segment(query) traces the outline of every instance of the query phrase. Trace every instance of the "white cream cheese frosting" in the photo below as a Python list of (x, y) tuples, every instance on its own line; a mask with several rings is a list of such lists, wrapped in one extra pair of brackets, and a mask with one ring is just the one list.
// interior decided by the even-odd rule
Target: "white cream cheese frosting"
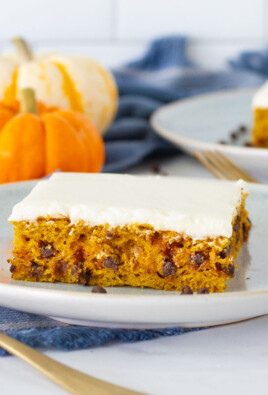
[(252, 104), (253, 108), (268, 108), (268, 81), (260, 87), (257, 91), (253, 97), (253, 99)]
[(230, 237), (232, 233), (232, 220), (240, 204), (242, 195), (246, 190), (246, 183), (241, 180), (237, 182), (154, 176), (138, 176), (115, 174), (55, 173), (49, 180), (41, 181), (36, 185), (28, 196), (15, 206), (9, 219), (11, 221), (34, 221), (39, 217), (49, 216), (54, 218), (69, 217), (72, 223), (82, 220), (92, 225), (108, 224), (112, 227), (135, 223), (151, 225), (155, 230), (169, 230), (178, 232), (195, 238), (199, 238), (223, 236)]

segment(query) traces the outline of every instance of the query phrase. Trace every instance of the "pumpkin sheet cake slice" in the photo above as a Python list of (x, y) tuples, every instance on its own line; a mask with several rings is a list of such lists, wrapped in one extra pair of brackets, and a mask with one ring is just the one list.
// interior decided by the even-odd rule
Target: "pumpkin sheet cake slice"
[(211, 292), (222, 292), (226, 287), (226, 281), (234, 275), (235, 269), (234, 260), (243, 242), (247, 240), (250, 224), (245, 206), (247, 193), (246, 184), (242, 181), (234, 182), (151, 176), (140, 176), (104, 174), (60, 173), (54, 175), (48, 180), (39, 182), (28, 196), (14, 207), (10, 219), (15, 231), (13, 258), (10, 259), (12, 278), (16, 280), (77, 283), (86, 285), (150, 287), (157, 289), (181, 291), (185, 285), (195, 292), (205, 287)]

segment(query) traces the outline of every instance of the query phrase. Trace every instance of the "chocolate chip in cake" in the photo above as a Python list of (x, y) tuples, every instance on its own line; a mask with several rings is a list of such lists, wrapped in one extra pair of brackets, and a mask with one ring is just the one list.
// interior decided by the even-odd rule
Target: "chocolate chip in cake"
[(227, 274), (233, 276), (231, 275), (235, 275), (234, 274), (235, 269), (234, 264), (229, 264), (227, 270)]
[(85, 285), (89, 285), (90, 277), (91, 279), (91, 274), (90, 269), (86, 268), (84, 268), (84, 263), (81, 262), (76, 264), (71, 268), (71, 274), (77, 279), (79, 284)]
[(216, 261), (215, 265), (217, 269), (217, 270), (221, 271), (227, 275), (231, 275), (230, 276), (234, 275), (234, 264), (230, 264), (227, 266), (223, 266), (221, 263), (217, 262)]
[(74, 254), (76, 261), (81, 263), (85, 262), (86, 259), (84, 249), (81, 247), (77, 249)]
[(52, 243), (49, 243), (45, 241), (41, 241), (39, 242), (39, 246), (41, 249), (41, 257), (44, 259), (48, 259), (55, 256), (55, 251)]
[(10, 267), (10, 271), (12, 274), (15, 270), (15, 267), (12, 263)]
[(186, 285), (182, 287), (182, 290), (181, 295), (188, 295), (193, 294), (193, 292), (191, 288), (188, 286)]
[(165, 262), (163, 266), (163, 274), (165, 277), (169, 277), (173, 276), (176, 272), (176, 267), (174, 263), (168, 260), (165, 260)]
[(203, 287), (199, 289), (197, 293), (200, 294), (208, 294), (209, 292), (208, 288), (207, 287)]
[(114, 237), (114, 233), (110, 231), (107, 231), (106, 233), (106, 237), (109, 241), (110, 240)]
[(201, 266), (205, 261), (205, 256), (203, 252), (196, 252), (195, 255), (191, 255), (190, 257), (190, 261), (195, 263), (194, 264), (198, 267)]
[(156, 273), (158, 276), (159, 277), (163, 279), (165, 277), (162, 275), (157, 271)]
[(225, 259), (229, 254), (231, 249), (231, 245), (230, 245), (226, 247), (219, 253), (220, 258)]
[(91, 293), (100, 293), (104, 294), (107, 293), (106, 289), (100, 286), (94, 286), (91, 291)]
[(91, 271), (87, 268), (88, 269), (83, 269), (82, 272), (79, 277), (79, 283), (83, 285), (89, 285), (89, 283), (91, 276)]
[(113, 270), (117, 269), (117, 267), (119, 263), (119, 259), (116, 257), (115, 257), (110, 256), (105, 259), (104, 259), (103, 263), (106, 268), (113, 269)]
[(159, 243), (161, 240), (161, 234), (158, 232), (154, 232), (151, 237), (151, 245), (153, 245)]
[(238, 215), (236, 219), (235, 223), (233, 227), (234, 231), (237, 233), (239, 232), (240, 226), (241, 217)]
[(80, 265), (75, 265), (71, 268), (71, 272), (72, 276), (75, 276), (73, 277), (78, 278), (79, 272), (83, 269), (81, 269)]
[(63, 261), (57, 261), (59, 262), (55, 262), (53, 269), (55, 275), (60, 276), (65, 276), (67, 272), (68, 264), (67, 262)]
[(179, 248), (183, 248), (184, 246), (183, 242), (179, 241), (175, 241), (171, 243), (169, 247), (169, 250), (173, 250)]
[(30, 275), (30, 277), (36, 278), (38, 281), (42, 277), (44, 269), (43, 266), (38, 265), (35, 261), (32, 261)]
[(220, 271), (222, 271), (222, 264), (218, 262), (216, 262), (215, 265), (216, 269)]

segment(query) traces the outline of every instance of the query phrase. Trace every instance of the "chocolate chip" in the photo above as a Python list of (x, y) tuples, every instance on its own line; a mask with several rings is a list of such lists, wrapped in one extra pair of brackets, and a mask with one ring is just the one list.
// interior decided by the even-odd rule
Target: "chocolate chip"
[(117, 267), (119, 263), (119, 261), (117, 257), (114, 257), (110, 256), (106, 258), (103, 262), (104, 266), (110, 269), (114, 269), (113, 270), (117, 269)]
[(197, 293), (200, 294), (208, 294), (209, 292), (208, 288), (207, 287), (203, 287), (199, 289)]
[(64, 261), (57, 261), (59, 262), (55, 262), (53, 269), (55, 275), (59, 276), (63, 276), (66, 275), (68, 266), (68, 263)]
[(94, 286), (91, 291), (91, 293), (107, 293), (106, 289), (102, 287), (98, 286)]
[(44, 270), (43, 266), (38, 265), (35, 261), (32, 261), (31, 267), (30, 276), (31, 277), (35, 278), (39, 280), (42, 276)]
[(81, 274), (79, 278), (79, 283), (83, 285), (89, 285), (89, 282), (91, 277), (91, 273), (89, 269), (83, 269)]
[(80, 263), (75, 264), (71, 269), (71, 274), (79, 281), (77, 282), (84, 285), (88, 285), (91, 277), (91, 273), (89, 269), (88, 268), (84, 268), (84, 264), (80, 262)]
[(165, 277), (163, 276), (158, 272), (155, 273), (159, 276), (159, 277), (163, 279)]
[(184, 246), (183, 242), (181, 242), (175, 241), (171, 243), (170, 247), (171, 249), (178, 248), (183, 248)]
[(222, 264), (218, 262), (217, 263), (216, 261), (215, 266), (217, 269), (217, 270), (222, 271)]
[(170, 262), (171, 261), (166, 260), (163, 266), (163, 274), (165, 277), (169, 277), (173, 276), (176, 272), (176, 265), (175, 267), (174, 263)]
[(84, 264), (77, 264), (73, 265), (71, 269), (71, 273), (74, 277), (78, 278), (79, 273), (82, 271), (83, 265)]
[(10, 267), (10, 271), (12, 274), (15, 270), (15, 267), (12, 263)]
[(242, 124), (239, 128), (239, 132), (244, 133), (247, 131), (247, 127), (243, 125)]
[(159, 165), (157, 164), (155, 164), (151, 166), (151, 169), (153, 173), (158, 174), (163, 176), (167, 176), (169, 174), (166, 172), (162, 171)]
[(226, 258), (227, 255), (225, 250), (222, 250), (219, 255), (221, 256), (219, 257), (223, 259)]
[(233, 228), (236, 233), (238, 233), (240, 228), (240, 224), (241, 218), (239, 215), (237, 217)]
[(238, 136), (237, 133), (238, 132), (234, 132), (230, 133), (230, 136), (232, 140), (236, 140)]
[(43, 259), (47, 259), (55, 256), (55, 251), (52, 243), (49, 243), (45, 241), (41, 241), (39, 242), (39, 246), (41, 249), (41, 256)]
[(151, 237), (151, 245), (153, 245), (159, 243), (161, 239), (161, 236), (159, 232), (154, 232), (152, 236)]
[(215, 265), (217, 269), (217, 270), (221, 271), (227, 275), (231, 275), (230, 276), (234, 275), (234, 264), (229, 264), (227, 267), (222, 265), (221, 263), (217, 262), (216, 261)]
[(77, 262), (81, 262), (81, 263), (85, 262), (86, 258), (85, 256), (84, 249), (80, 247), (80, 248), (77, 249), (74, 254), (75, 258)]
[(111, 239), (113, 238), (114, 234), (113, 232), (109, 231), (107, 231), (106, 234), (106, 238), (110, 240)]
[(151, 166), (151, 169), (153, 173), (158, 174), (161, 172), (160, 167), (158, 164), (155, 164)]
[(220, 258), (224, 259), (229, 255), (231, 248), (230, 244), (229, 246), (225, 247), (220, 253), (219, 252)]
[(181, 295), (188, 295), (193, 294), (193, 292), (191, 288), (188, 286), (186, 285), (182, 287), (182, 290)]
[(234, 275), (234, 273), (235, 269), (234, 264), (230, 264), (228, 265), (227, 274), (230, 275)]
[(80, 240), (82, 241), (85, 240), (86, 236), (85, 234), (80, 234), (79, 239)]
[(196, 252), (195, 255), (191, 255), (190, 257), (190, 261), (195, 263), (194, 264), (198, 267), (200, 266), (204, 263), (205, 259), (205, 255), (201, 252)]

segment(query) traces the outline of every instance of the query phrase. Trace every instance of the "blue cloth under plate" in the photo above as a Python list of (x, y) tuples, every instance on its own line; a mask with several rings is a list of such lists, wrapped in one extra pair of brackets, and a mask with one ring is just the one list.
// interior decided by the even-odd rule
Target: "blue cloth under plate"
[[(106, 154), (105, 172), (114, 172), (121, 171), (140, 162), (149, 155), (171, 154), (177, 150), (173, 146), (156, 135), (149, 125), (149, 118), (153, 111), (165, 103), (198, 94), (222, 89), (253, 86), (262, 84), (268, 75), (268, 51), (240, 54), (238, 58), (230, 62), (231, 71), (219, 72), (208, 72), (197, 67), (188, 60), (185, 50), (188, 41), (183, 37), (168, 37), (154, 41), (142, 58), (114, 71), (115, 76), (119, 89), (120, 97), (118, 113), (116, 119), (105, 138)], [(92, 328), (63, 324), (46, 317), (19, 312), (0, 307), (0, 331), (7, 333), (17, 339), (34, 347), (50, 347), (66, 350), (82, 349), (114, 341), (131, 342), (153, 339), (162, 336), (169, 336), (182, 334), (196, 329), (173, 328), (154, 330), (131, 330)], [(0, 356), (7, 355), (4, 351), (0, 349)]]

